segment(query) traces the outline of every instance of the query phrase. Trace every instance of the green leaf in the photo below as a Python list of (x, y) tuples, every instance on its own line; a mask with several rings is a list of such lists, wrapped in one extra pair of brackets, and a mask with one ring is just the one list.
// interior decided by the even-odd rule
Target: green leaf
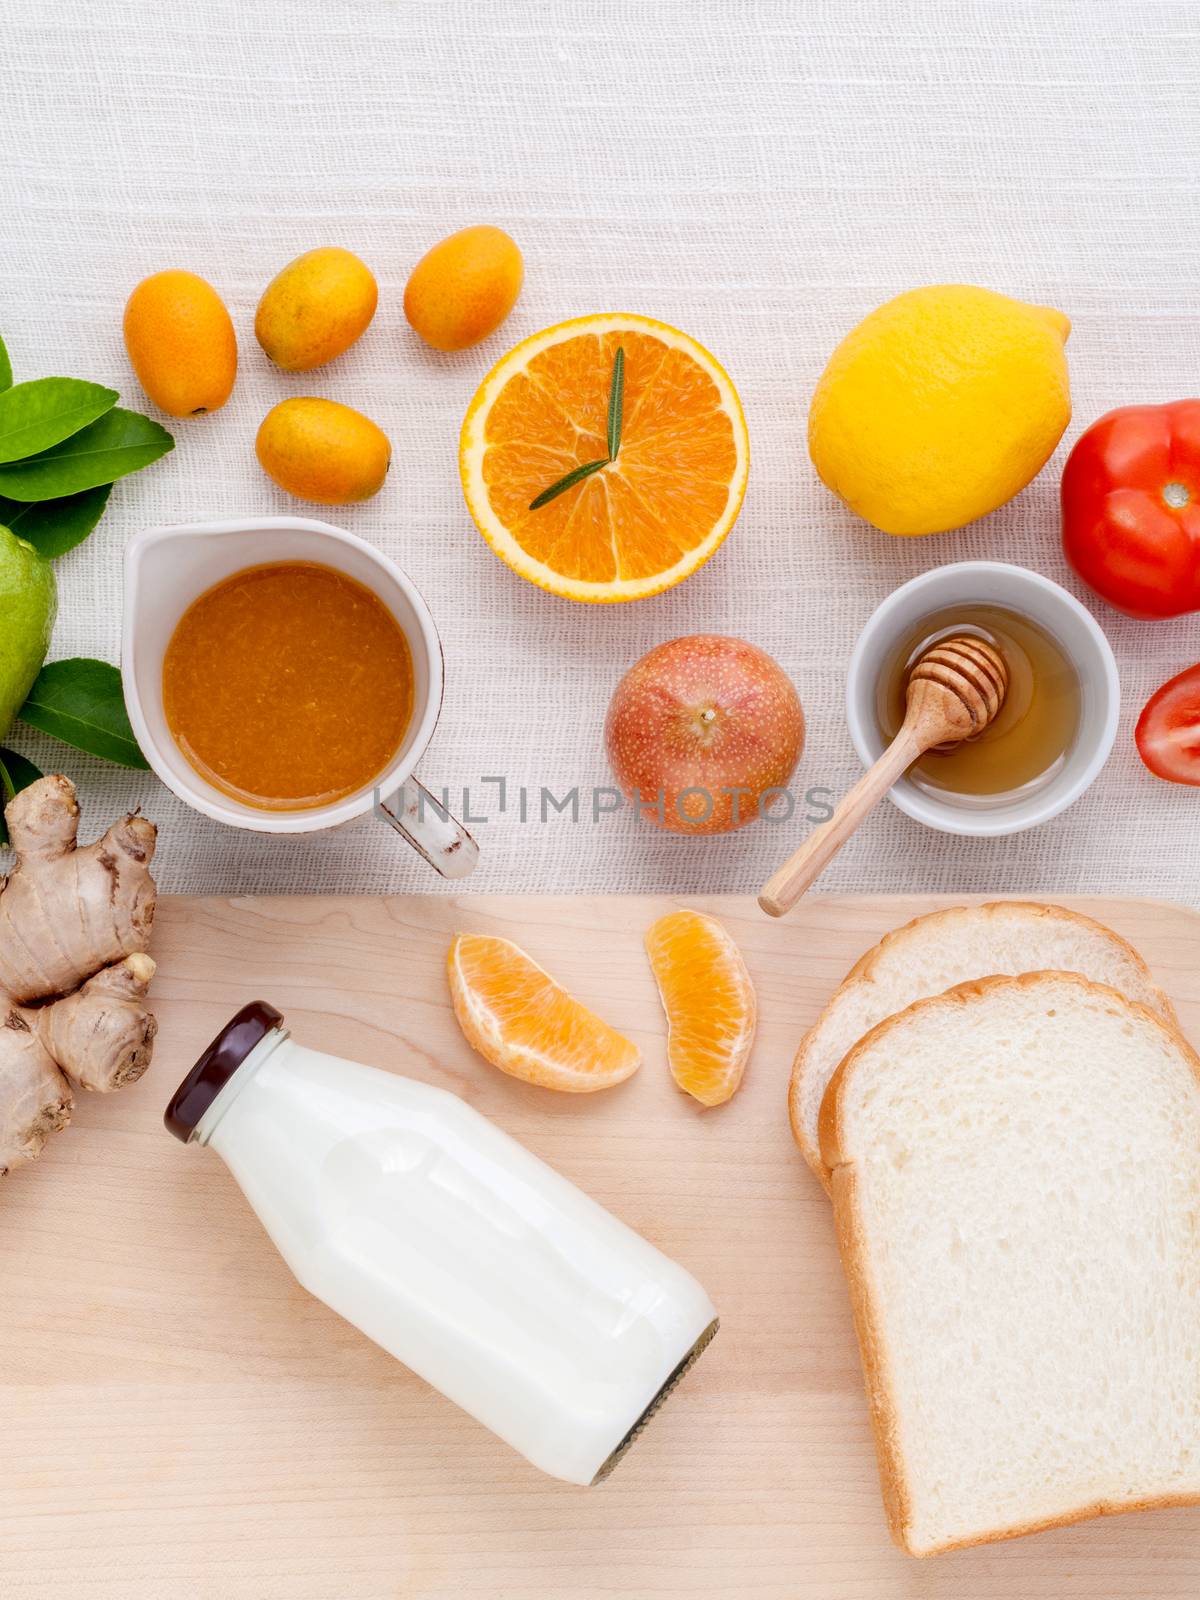
[(608, 457), (578, 466), (538, 495), (530, 504), (529, 509), (536, 510), (548, 503), (581, 481), (608, 465)]
[(31, 761), (10, 749), (0, 747), (0, 784), (4, 791), (4, 805), (16, 794), (43, 776), (40, 770)]
[(608, 456), (610, 462), (616, 460), (620, 446), (623, 418), (624, 370), (625, 357), (623, 347), (618, 347), (614, 359), (610, 388), (607, 423)]
[(4, 341), (0, 338), (0, 393), (6, 390), (12, 386), (12, 371), (11, 362)]
[(44, 558), (53, 559), (61, 556), (82, 542), (94, 529), (106, 508), (112, 485), (103, 485), (70, 496), (38, 502), (24, 503), (0, 496), (0, 523), (35, 547)]
[(87, 658), (74, 658), (44, 665), (18, 713), (19, 720), (76, 748), (122, 766), (145, 769), (149, 765), (137, 744), (126, 712), (119, 669), (107, 663)]
[(9, 837), (4, 814), (5, 807), (15, 795), (41, 777), (43, 773), (30, 761), (7, 748), (0, 748), (0, 844), (8, 844)]
[(56, 446), (24, 461), (0, 465), (0, 495), (23, 502), (40, 502), (70, 495), (112, 482), (155, 461), (174, 447), (172, 434), (147, 417), (116, 406), (104, 416)]
[(117, 392), (103, 386), (72, 378), (48, 377), (18, 384), (0, 393), (0, 463), (16, 462), (57, 445), (113, 409), (118, 397)]

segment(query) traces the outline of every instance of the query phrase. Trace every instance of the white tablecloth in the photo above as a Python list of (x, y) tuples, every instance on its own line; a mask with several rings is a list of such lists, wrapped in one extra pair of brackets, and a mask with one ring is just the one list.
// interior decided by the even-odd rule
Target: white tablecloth
[[(1057, 476), (1068, 443), (1110, 405), (1192, 396), (1200, 386), (1199, 7), (1187, 0), (557, 0), (452, 0), (9, 0), (4, 9), (0, 322), (20, 378), (61, 371), (110, 383), (143, 405), (121, 345), (121, 306), (137, 279), (167, 265), (189, 266), (217, 284), (235, 314), (243, 361), (234, 398), (217, 416), (175, 424), (176, 452), (118, 488), (98, 534), (60, 564), (62, 603), (52, 654), (118, 657), (121, 546), (143, 524), (305, 509), (274, 488), (254, 462), (253, 435), (267, 407), (289, 393), (324, 393), (367, 411), (395, 441), (394, 470), (377, 499), (333, 516), (398, 559), (428, 596), (444, 635), (449, 679), (443, 721), (421, 770), (429, 783), (472, 788), (483, 858), (472, 885), (482, 891), (746, 890), (756, 886), (798, 834), (763, 824), (715, 841), (668, 838), (631, 818), (537, 820), (537, 793), (607, 783), (600, 728), (610, 692), (625, 667), (656, 641), (698, 630), (741, 634), (771, 651), (796, 679), (810, 722), (798, 786), (847, 787), (858, 771), (840, 711), (844, 662), (861, 623), (895, 584), (933, 564), (982, 555), (1030, 564), (1072, 587), (1057, 539)], [(697, 576), (664, 597), (620, 608), (585, 608), (547, 596), (518, 579), (486, 549), (464, 511), (454, 459), (460, 417), (483, 372), (508, 345), (547, 323), (602, 308), (644, 311), (685, 328), (718, 354), (742, 392), (753, 461), (745, 510), (723, 549)], [(832, 345), (867, 310), (906, 286), (966, 280), (1064, 308), (1075, 323), (1069, 347), (1076, 417), (1054, 462), (1017, 501), (964, 533), (896, 542), (856, 521), (817, 482), (803, 445), (807, 398)], [(1200, 655), (1200, 621), (1136, 626), (1094, 602), (1119, 654), (1126, 706), (1115, 755), (1091, 794), (1054, 823), (1016, 839), (977, 843), (930, 833), (884, 806), (824, 878), (828, 890), (1132, 891), (1200, 901), (1200, 794), (1154, 781), (1132, 753), (1131, 723), (1150, 690)], [(137, 803), (162, 825), (160, 882), (172, 891), (431, 891), (440, 883), (391, 833), (368, 820), (333, 834), (277, 841), (226, 830), (191, 813), (148, 776), (111, 769), (23, 733), (14, 744), (79, 778), (90, 821)], [(293, 254), (324, 242), (359, 251), (381, 280), (381, 310), (362, 343), (330, 369), (292, 379), (270, 368), (252, 338), (253, 309), (264, 283)], [(504, 329), (481, 348), (448, 358), (424, 349), (402, 319), (406, 272), (436, 237), (481, 219), (509, 228), (526, 254), (526, 290)], [(508, 815), (480, 778), (507, 775)], [(522, 784), (533, 796), (522, 824), (513, 798)]]

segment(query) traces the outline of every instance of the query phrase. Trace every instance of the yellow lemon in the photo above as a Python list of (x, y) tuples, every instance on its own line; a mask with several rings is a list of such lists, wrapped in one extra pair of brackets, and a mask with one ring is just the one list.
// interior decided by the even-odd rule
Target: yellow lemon
[(1069, 382), (1064, 347), (1071, 325), (1064, 314), (971, 285), (940, 285), (904, 292), (867, 316), (836, 348), (816, 388), (809, 415), (808, 448), (821, 480), (860, 515), (888, 534), (919, 536), (957, 528), (998, 508), (1027, 485), (1050, 457), (1070, 418)]

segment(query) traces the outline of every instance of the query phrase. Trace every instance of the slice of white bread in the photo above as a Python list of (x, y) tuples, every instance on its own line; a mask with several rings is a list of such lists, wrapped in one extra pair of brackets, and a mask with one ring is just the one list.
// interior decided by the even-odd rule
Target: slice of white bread
[(1149, 1010), (1075, 974), (1044, 973), (969, 983), (886, 1020), (849, 1052), (830, 1085), (821, 1116), (821, 1148), (831, 1169), (839, 1243), (850, 1284), (891, 1529), (905, 1550), (920, 1555), (1120, 1511), (1200, 1501), (1200, 1061), (1179, 1033)]
[(1170, 1002), (1155, 985), (1144, 961), (1124, 939), (1094, 920), (1059, 906), (1013, 901), (950, 908), (921, 917), (892, 932), (858, 961), (801, 1043), (794, 1062), (789, 1091), (789, 1112), (793, 1134), (810, 1166), (828, 1190), (830, 1178), (818, 1148), (818, 1121), (824, 1092), (838, 1064), (853, 1044), (881, 1021), (917, 1001), (971, 979), (1044, 970), (1075, 971), (1098, 982), (1108, 983), (1177, 1026)]

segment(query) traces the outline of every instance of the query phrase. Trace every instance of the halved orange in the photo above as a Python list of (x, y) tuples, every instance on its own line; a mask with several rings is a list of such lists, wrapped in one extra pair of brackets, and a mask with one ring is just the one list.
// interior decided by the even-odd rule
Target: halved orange
[(752, 1047), (756, 1023), (756, 995), (740, 951), (727, 931), (713, 917), (684, 909), (659, 918), (646, 933), (645, 944), (669, 1023), (668, 1060), (676, 1084), (707, 1107), (716, 1106), (730, 1099), (740, 1085)]
[(610, 1087), (629, 1077), (642, 1064), (639, 1048), (570, 995), (513, 942), (502, 938), (478, 935), (456, 935), (448, 954), (448, 973), (455, 1015), (470, 1045), (495, 1067), (528, 1083), (567, 1092), (586, 1093)]
[[(715, 552), (739, 513), (747, 482), (749, 451), (745, 420), (736, 391), (719, 363), (688, 335), (648, 317), (614, 312), (567, 321), (523, 341), (493, 368), (469, 406), (460, 439), (460, 469), (467, 505), (481, 533), (499, 557), (527, 580), (564, 597), (587, 602), (612, 602), (648, 597), (684, 580)], [(614, 460), (535, 510), (531, 503), (576, 467), (608, 457), (607, 411), (617, 349), (624, 351), (624, 391), (620, 445)]]

